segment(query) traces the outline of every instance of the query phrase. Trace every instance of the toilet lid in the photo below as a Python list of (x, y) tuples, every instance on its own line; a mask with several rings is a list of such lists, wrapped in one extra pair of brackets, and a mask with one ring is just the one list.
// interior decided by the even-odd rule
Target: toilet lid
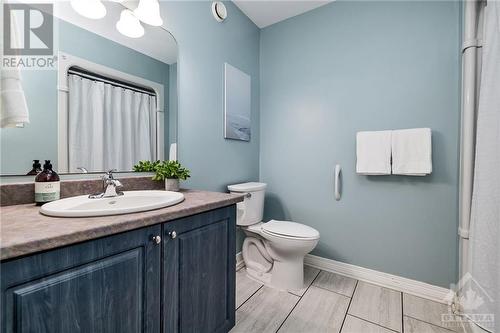
[(248, 192), (252, 192), (265, 190), (267, 186), (267, 184), (263, 183), (253, 182), (250, 182), (246, 183), (239, 184), (233, 185), (229, 185), (227, 189), (231, 192), (242, 192), (240, 193)]
[(305, 225), (299, 223), (284, 221), (280, 221), (272, 220), (266, 223), (263, 223), (262, 228), (263, 231), (280, 236), (292, 237), (297, 238), (319, 238), (319, 232), (315, 229)]

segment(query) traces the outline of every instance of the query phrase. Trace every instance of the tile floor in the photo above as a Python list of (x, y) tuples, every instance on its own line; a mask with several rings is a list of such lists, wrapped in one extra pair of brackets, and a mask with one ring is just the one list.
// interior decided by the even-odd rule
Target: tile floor
[(247, 277), (244, 267), (237, 272), (236, 291), (236, 324), (230, 333), (273, 332), (300, 332), (315, 333), (319, 332), (348, 333), (434, 333), (471, 332), (470, 328), (447, 326), (441, 319), (441, 314), (448, 313), (448, 307), (442, 304), (396, 291), (306, 266), (304, 271), (305, 289), (293, 292), (280, 291), (265, 286)]

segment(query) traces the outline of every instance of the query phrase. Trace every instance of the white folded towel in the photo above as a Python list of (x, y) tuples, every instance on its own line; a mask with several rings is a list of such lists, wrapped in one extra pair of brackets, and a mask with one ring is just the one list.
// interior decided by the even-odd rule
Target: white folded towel
[(391, 174), (391, 131), (376, 131), (372, 132), (357, 132), (357, 142), (356, 151), (357, 157), (356, 172), (365, 175), (387, 175)]
[(0, 75), (1, 75), (0, 90), (0, 127), (4, 128), (7, 127), (16, 127), (22, 124), (29, 123), (29, 117), (27, 104), (24, 92), (22, 88), (19, 72), (16, 68), (11, 70), (1, 70)]
[(392, 134), (392, 173), (396, 174), (414, 176), (424, 176), (432, 172), (432, 151), (431, 128), (416, 128), (418, 129), (395, 130)]

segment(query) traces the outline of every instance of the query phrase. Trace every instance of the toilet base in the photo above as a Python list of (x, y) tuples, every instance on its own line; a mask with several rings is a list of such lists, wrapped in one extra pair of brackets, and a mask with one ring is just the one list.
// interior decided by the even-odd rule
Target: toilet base
[(299, 290), (303, 288), (304, 280), (304, 270), (303, 257), (302, 260), (281, 262), (277, 261), (274, 261), (273, 265), (271, 281), (271, 285), (278, 287), (285, 290)]
[(246, 272), (248, 277), (253, 280), (262, 284), (272, 287), (271, 284), (271, 273), (262, 273), (248, 267), (245, 267)]
[[(318, 240), (300, 240), (276, 238), (269, 240), (249, 229), (244, 229), (247, 236), (243, 243), (242, 250), (242, 254), (248, 276), (257, 281), (271, 287), (282, 290), (293, 291), (291, 292), (302, 290), (304, 282), (304, 256), (314, 248)], [(269, 238), (272, 236), (264, 235)]]
[(250, 278), (267, 286), (281, 290), (295, 292), (300, 292), (304, 287), (304, 269), (303, 260), (296, 262), (280, 262), (274, 261), (271, 272), (263, 273), (249, 267), (246, 267), (247, 274)]

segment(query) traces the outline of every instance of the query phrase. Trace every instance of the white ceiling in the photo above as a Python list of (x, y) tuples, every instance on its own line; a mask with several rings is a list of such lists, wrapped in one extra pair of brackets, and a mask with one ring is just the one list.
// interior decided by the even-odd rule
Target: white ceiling
[(291, 1), (287, 0), (233, 0), (236, 6), (256, 24), (260, 29), (270, 25), (301, 14), (329, 3), (334, 0), (325, 0), (321, 1), (313, 0), (306, 1), (302, 0)]

